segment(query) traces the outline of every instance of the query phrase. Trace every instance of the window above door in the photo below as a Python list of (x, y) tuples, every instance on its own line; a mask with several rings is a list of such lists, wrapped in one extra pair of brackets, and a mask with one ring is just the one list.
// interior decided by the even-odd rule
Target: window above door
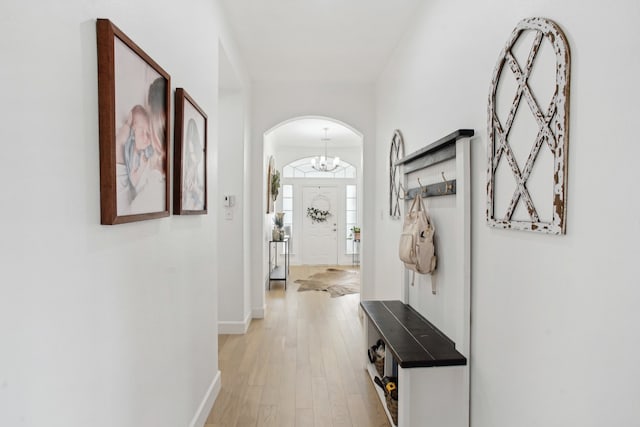
[(338, 167), (331, 171), (321, 172), (312, 168), (311, 164), (312, 156), (294, 161), (283, 167), (283, 178), (356, 178), (357, 174), (355, 167), (349, 163), (341, 160)]

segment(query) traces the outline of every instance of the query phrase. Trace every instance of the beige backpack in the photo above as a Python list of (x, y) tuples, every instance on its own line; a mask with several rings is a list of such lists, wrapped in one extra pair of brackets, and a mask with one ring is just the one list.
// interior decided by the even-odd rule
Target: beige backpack
[(428, 214), (424, 206), (421, 194), (419, 192), (415, 197), (410, 209), (407, 213), (405, 218), (399, 244), (399, 256), (405, 267), (415, 272), (423, 274), (428, 274), (434, 271), (436, 267), (436, 260), (435, 249), (433, 239), (435, 230)]

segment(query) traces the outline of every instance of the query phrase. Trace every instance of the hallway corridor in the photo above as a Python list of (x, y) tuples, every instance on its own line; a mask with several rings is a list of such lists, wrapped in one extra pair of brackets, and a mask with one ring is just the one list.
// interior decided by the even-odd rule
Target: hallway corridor
[(292, 267), (286, 293), (281, 283), (272, 282), (272, 290), (267, 293), (266, 319), (253, 320), (246, 335), (220, 335), (219, 340), (219, 362), (222, 373), (222, 389), (207, 420), (206, 427), (259, 426), (285, 427), (290, 426), (348, 426), (379, 427), (389, 426), (383, 408), (363, 367), (364, 362), (362, 328), (358, 313), (359, 293), (331, 299), (326, 292), (297, 292), (298, 286), (294, 281), (308, 276), (321, 268), (305, 267)]

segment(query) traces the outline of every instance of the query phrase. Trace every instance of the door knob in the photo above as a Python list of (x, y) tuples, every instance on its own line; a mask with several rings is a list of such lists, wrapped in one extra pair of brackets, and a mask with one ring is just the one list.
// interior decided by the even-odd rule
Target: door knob
[(335, 229), (331, 230), (334, 231), (338, 231)]

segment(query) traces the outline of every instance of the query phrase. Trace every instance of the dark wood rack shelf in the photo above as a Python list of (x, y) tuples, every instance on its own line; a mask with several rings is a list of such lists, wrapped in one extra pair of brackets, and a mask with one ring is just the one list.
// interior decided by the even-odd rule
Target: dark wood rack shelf
[[(406, 156), (396, 162), (395, 165), (403, 165), (403, 172), (405, 176), (409, 174), (456, 157), (456, 148), (455, 144), (458, 139), (474, 137), (475, 131), (472, 129), (458, 129), (458, 130), (430, 144), (425, 147)], [(456, 194), (457, 183), (454, 179), (428, 185), (421, 188), (412, 188), (407, 191), (404, 197), (405, 200), (412, 200), (418, 193), (422, 192), (422, 197), (432, 197)]]
[(475, 133), (473, 129), (458, 129), (458, 130), (430, 144), (425, 147), (406, 156), (396, 162), (396, 165), (405, 165), (404, 172), (406, 174), (416, 171), (455, 157), (455, 142), (460, 139), (472, 137)]

